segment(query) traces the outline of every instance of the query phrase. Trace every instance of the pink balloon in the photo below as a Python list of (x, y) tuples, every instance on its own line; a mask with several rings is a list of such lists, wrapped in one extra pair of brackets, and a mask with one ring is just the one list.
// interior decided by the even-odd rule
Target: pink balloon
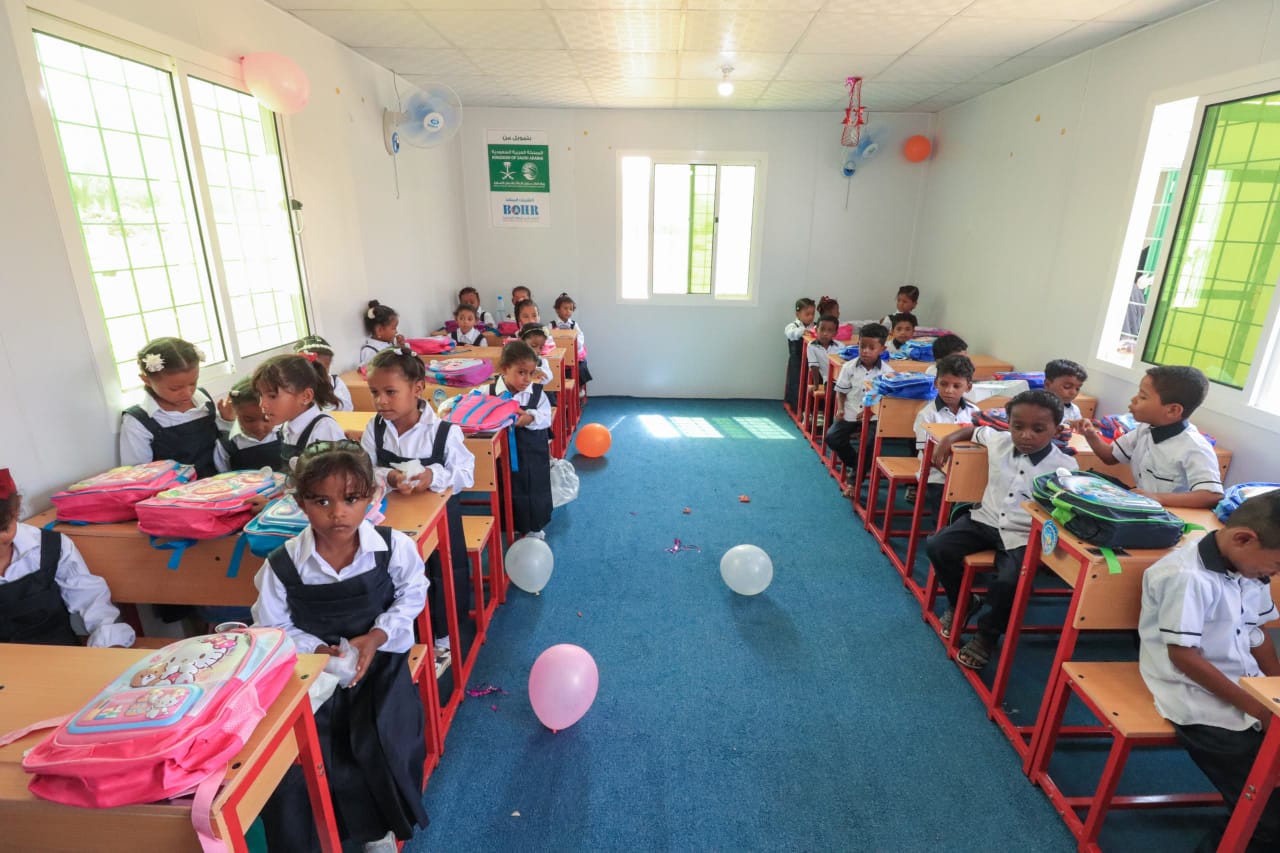
[(554, 731), (565, 729), (583, 717), (592, 704), (597, 693), (599, 676), (595, 661), (585, 649), (571, 644), (558, 644), (547, 649), (536, 659), (529, 676), (529, 695), (534, 712), (543, 724)]
[(276, 53), (264, 52), (245, 55), (241, 59), (242, 71), (246, 87), (262, 104), (272, 111), (283, 114), (294, 114), (303, 109), (309, 100), (310, 84), (306, 75), (298, 65), (287, 57)]

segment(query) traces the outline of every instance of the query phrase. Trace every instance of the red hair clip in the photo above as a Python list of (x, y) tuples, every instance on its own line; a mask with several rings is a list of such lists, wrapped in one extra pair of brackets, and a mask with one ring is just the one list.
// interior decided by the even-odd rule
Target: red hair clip
[(9, 469), (0, 469), (0, 500), (5, 500), (13, 496), (17, 491), (16, 484), (12, 477)]
[(308, 362), (314, 363), (317, 361), (317, 357), (315, 353), (309, 352), (304, 352), (300, 353)]

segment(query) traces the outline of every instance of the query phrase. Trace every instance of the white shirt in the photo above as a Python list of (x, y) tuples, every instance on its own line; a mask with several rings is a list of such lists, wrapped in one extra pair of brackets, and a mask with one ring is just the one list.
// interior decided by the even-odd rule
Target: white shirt
[[(414, 622), (424, 606), (428, 584), (423, 561), (413, 541), (401, 531), (391, 531), (391, 555), (388, 571), (395, 586), (395, 597), (389, 609), (377, 617), (372, 626), (383, 630), (389, 638), (378, 650), (393, 653), (405, 653), (414, 645)], [(285, 543), (285, 549), (296, 565), (301, 582), (308, 585), (329, 584), (350, 579), (375, 569), (376, 554), (388, 548), (373, 525), (366, 520), (357, 529), (358, 549), (351, 565), (336, 570), (316, 552), (313, 530), (309, 527)], [(254, 580), (259, 596), (252, 608), (254, 625), (281, 628), (291, 637), (300, 652), (310, 652), (326, 644), (317, 637), (294, 626), (290, 613), (285, 587), (266, 561)]]
[(891, 354), (900, 353), (909, 341), (901, 344), (897, 343), (896, 339), (890, 337), (887, 342), (887, 348)]
[(383, 341), (372, 337), (366, 337), (359, 352), (359, 360), (358, 364), (361, 368), (366, 365), (378, 352), (394, 345), (394, 342)]
[(1203, 490), (1223, 494), (1219, 463), (1213, 448), (1194, 426), (1185, 422), (1154, 428), (1147, 424), (1139, 424), (1137, 428), (1117, 438), (1112, 446), (1116, 460), (1131, 464), (1137, 488), (1154, 493), (1179, 493)]
[[(512, 393), (512, 398), (521, 404), (525, 411), (533, 416), (533, 421), (525, 428), (533, 430), (547, 429), (551, 426), (552, 420), (551, 406), (544, 390), (541, 395), (536, 409), (527, 408), (534, 386), (530, 384), (525, 390), (518, 393)], [(498, 377), (495, 381), (496, 393), (498, 397), (507, 392), (507, 387), (502, 378)]]
[[(263, 444), (274, 442), (278, 440), (278, 436), (276, 430), (271, 430), (261, 439), (256, 439), (244, 433), (237, 421), (233, 426), (228, 436), (229, 440), (239, 449), (243, 450)], [(230, 471), (230, 460), (229, 455), (220, 441), (215, 445), (214, 456), (215, 468), (220, 472)]]
[[(122, 420), (119, 444), (122, 465), (134, 465), (154, 461), (152, 449), (153, 436), (139, 420), (126, 414)], [(191, 408), (183, 412), (178, 412), (161, 409), (157, 400), (144, 390), (139, 407), (162, 427), (171, 427), (202, 419), (210, 416), (205, 405), (211, 400), (203, 391), (197, 390), (193, 396)], [(221, 429), (223, 423), (215, 418)]]
[[(296, 445), (302, 433), (312, 421), (321, 418), (308, 438), (307, 445), (322, 441), (340, 441), (345, 439), (345, 433), (331, 416), (326, 416), (314, 402), (308, 409), (293, 419), (281, 425), (277, 431), (283, 444)], [(299, 452), (306, 448), (298, 447)]]
[(486, 326), (486, 330), (496, 331), (497, 320), (496, 316), (481, 307), (476, 308), (477, 322)]
[(354, 406), (350, 391), (346, 384), (339, 375), (332, 374), (331, 378), (333, 391), (339, 402), (335, 410), (342, 411), (354, 411)]
[(1035, 476), (1061, 468), (1076, 471), (1078, 467), (1075, 458), (1064, 453), (1051, 443), (1031, 457), (1015, 451), (1011, 433), (987, 427), (979, 427), (974, 431), (973, 443), (987, 447), (989, 471), (987, 483), (980, 506), (972, 511), (971, 518), (998, 530), (1005, 550), (1027, 546), (1032, 519), (1022, 503), (1032, 500), (1032, 482)]
[(477, 328), (473, 327), (469, 332), (464, 333), (456, 329), (451, 333), (449, 333), (449, 337), (461, 346), (473, 346), (482, 347), (488, 345), (483, 333)]
[(1212, 532), (1165, 555), (1144, 573), (1140, 621), (1140, 670), (1159, 711), (1167, 719), (1181, 725), (1208, 725), (1236, 731), (1259, 727), (1259, 721), (1199, 686), (1169, 660), (1168, 646), (1198, 648), (1207, 661), (1238, 685), (1239, 678), (1262, 676), (1250, 649), (1270, 641), (1261, 626), (1277, 617), (1269, 583), (1243, 577), (1230, 569), (1221, 555)]
[(807, 327), (797, 319), (787, 324), (784, 328), (784, 334), (787, 340), (794, 341), (803, 339)]
[[(977, 406), (962, 398), (959, 409), (954, 412), (938, 397), (932, 401), (926, 402), (917, 414), (914, 424), (918, 457), (922, 460), (924, 448), (927, 442), (928, 434), (925, 428), (928, 424), (938, 423), (951, 424), (971, 424), (973, 415), (980, 410)], [(934, 467), (929, 473), (928, 483), (945, 483), (945, 474)]]
[[(474, 484), (474, 455), (466, 445), (462, 429), (455, 427), (449, 430), (446, 441), (445, 463), (426, 466), (432, 473), (431, 491), (440, 493), (451, 487), (455, 493), (471, 488)], [(382, 444), (384, 449), (399, 456), (422, 459), (432, 456), (434, 441), (440, 420), (424, 401), (419, 401), (420, 420), (402, 436), (398, 434), (395, 426), (390, 420), (386, 421)], [(369, 421), (361, 439), (361, 443), (376, 468), (378, 447), (375, 442), (375, 418)]]
[(878, 376), (886, 376), (895, 372), (892, 366), (884, 360), (878, 360), (872, 368), (866, 368), (858, 357), (842, 365), (834, 387), (837, 393), (846, 394), (843, 419), (854, 423), (861, 418), (865, 394), (870, 388), (871, 380)]
[[(130, 648), (135, 640), (135, 632), (129, 625), (117, 622), (120, 612), (111, 602), (111, 594), (104, 580), (90, 573), (81, 555), (70, 537), (59, 533), (61, 540), (61, 552), (55, 575), (62, 599), (69, 611), (79, 615), (89, 633), (88, 646), (93, 647), (117, 646)], [(0, 577), (0, 585), (14, 582), (39, 571), (41, 559), (41, 529), (24, 523), (17, 523), (11, 563)]]
[(538, 381), (545, 385), (551, 383), (554, 377), (550, 368), (547, 360), (540, 355), (536, 356), (538, 362), (537, 367)]
[(827, 383), (830, 360), (827, 355), (840, 352), (845, 348), (834, 340), (824, 348), (816, 339), (808, 344), (807, 351), (807, 361), (810, 368), (816, 367), (819, 371), (822, 383)]
[(1070, 403), (1063, 402), (1064, 412), (1062, 423), (1066, 424), (1072, 421), (1079, 420), (1083, 417), (1079, 408), (1074, 402)]

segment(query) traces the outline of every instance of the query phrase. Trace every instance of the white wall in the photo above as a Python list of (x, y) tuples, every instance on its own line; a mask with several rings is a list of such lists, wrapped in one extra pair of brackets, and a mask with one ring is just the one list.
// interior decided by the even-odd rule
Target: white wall
[[(890, 132), (889, 150), (853, 176), (848, 211), (838, 113), (551, 110), (469, 109), (462, 133), (471, 274), (487, 308), (516, 284), (530, 286), (545, 320), (559, 291), (573, 295), (586, 333), (596, 393), (643, 396), (779, 398), (782, 390), (783, 326), (793, 318), (796, 297), (828, 294), (839, 299), (845, 319), (879, 318), (892, 307), (897, 288), (909, 280), (913, 230), (928, 166), (907, 164), (895, 151), (907, 135), (928, 132), (929, 116), (921, 114), (876, 114), (872, 119)], [(768, 154), (758, 304), (687, 308), (618, 303), (616, 247), (616, 151), (621, 150), (763, 151)], [(497, 228), (490, 226), (485, 131), (501, 129), (549, 131), (552, 208), (550, 229)], [(923, 320), (932, 320), (932, 306), (925, 302)]]
[[(99, 0), (90, 7), (51, 0), (51, 13), (155, 47), (158, 40), (171, 39), (216, 57), (233, 59), (250, 51), (273, 50), (289, 55), (304, 68), (312, 84), (312, 100), (303, 112), (284, 121), (295, 196), (304, 203), (303, 246), (317, 331), (336, 344), (336, 366), (352, 366), (363, 334), (360, 319), (365, 302), (373, 297), (399, 309), (406, 331), (423, 331), (445, 313), (459, 284), (468, 280), (465, 225), (462, 214), (460, 148), (456, 141), (436, 151), (409, 150), (399, 161), (400, 198), (396, 199), (391, 162), (381, 142), (381, 107), (395, 104), (390, 73), (262, 0), (220, 0), (216, 3), (176, 3), (169, 0)], [(80, 261), (69, 254), (51, 193), (37, 121), (50, 121), (32, 109), (23, 73), (32, 53), (23, 4), (11, 1), (0, 13), (0, 109), (6, 118), (0, 161), (0, 254), (6, 261), (0, 288), (0, 395), (7, 413), (0, 421), (0, 467), (10, 466), (32, 505), (67, 482), (116, 464), (114, 437), (121, 401), (108, 398), (98, 384), (86, 328), (102, 319), (82, 313), (72, 269)], [(65, 177), (55, 173), (54, 192), (67, 194)], [(215, 394), (230, 383), (209, 383)]]
[[(1223, 0), (1141, 31), (943, 112), (939, 119), (935, 157), (922, 209), (915, 269), (923, 291), (936, 295), (942, 322), (969, 340), (972, 350), (997, 354), (1031, 370), (1053, 357), (1069, 357), (1090, 365), (1091, 378), (1085, 390), (1100, 397), (1102, 412), (1122, 411), (1140, 374), (1100, 364), (1094, 357), (1102, 307), (1110, 297), (1145, 139), (1144, 127), (1157, 94), (1280, 58), (1280, 4), (1268, 0)], [(1265, 449), (1277, 439), (1261, 419), (1217, 388), (1193, 420), (1236, 453), (1230, 480), (1280, 480), (1280, 458)]]

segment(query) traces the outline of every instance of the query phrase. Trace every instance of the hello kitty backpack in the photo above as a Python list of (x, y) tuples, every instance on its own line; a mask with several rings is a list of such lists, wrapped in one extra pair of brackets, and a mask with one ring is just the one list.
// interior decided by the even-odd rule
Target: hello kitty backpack
[(28, 789), (42, 799), (79, 807), (106, 808), (153, 802), (195, 792), (191, 818), (205, 850), (225, 850), (227, 846), (212, 835), (210, 808), (230, 761), (238, 754), (294, 672), (297, 656), (293, 641), (279, 628), (246, 628), (181, 640), (148, 654), (107, 685), (87, 705), (67, 718), (39, 722), (0, 738), (3, 746), (42, 728), (57, 728), (23, 757), (23, 768), (33, 775)]
[(136, 504), (165, 490), (192, 480), (196, 476), (193, 466), (168, 460), (156, 460), (141, 464), (120, 466), (73, 484), (52, 496), (50, 500), (55, 505), (58, 520), (64, 522), (105, 523), (136, 519)]

